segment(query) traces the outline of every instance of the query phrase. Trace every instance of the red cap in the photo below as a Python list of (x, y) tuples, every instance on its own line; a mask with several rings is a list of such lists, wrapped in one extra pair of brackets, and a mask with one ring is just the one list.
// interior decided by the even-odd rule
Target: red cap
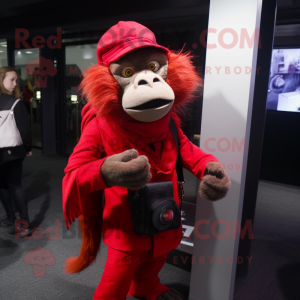
[(106, 63), (110, 63), (115, 61), (131, 51), (138, 48), (147, 47), (153, 47), (163, 49), (167, 54), (170, 50), (166, 48), (157, 44), (156, 39), (154, 33), (144, 26), (136, 22), (130, 21), (125, 22), (121, 21), (116, 25), (115, 25), (108, 30), (101, 38), (98, 43), (97, 48), (97, 59), (99, 64), (102, 62)]

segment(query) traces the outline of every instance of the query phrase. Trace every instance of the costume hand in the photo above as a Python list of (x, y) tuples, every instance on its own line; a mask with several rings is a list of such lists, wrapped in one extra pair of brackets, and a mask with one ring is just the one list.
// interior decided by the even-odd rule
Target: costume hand
[(206, 199), (211, 201), (215, 201), (221, 199), (225, 197), (230, 187), (231, 183), (229, 176), (226, 173), (222, 165), (218, 162), (211, 162), (207, 163), (205, 172), (202, 180), (200, 184), (200, 188), (199, 192), (200, 196)]
[(32, 151), (31, 151), (27, 153), (27, 156), (32, 156)]
[(163, 293), (155, 299), (158, 300), (183, 300), (183, 296), (180, 293), (173, 289), (171, 289)]
[(119, 186), (124, 187), (130, 189), (138, 189), (142, 187), (149, 181), (152, 176), (150, 172), (150, 165), (147, 157), (143, 155), (139, 156), (137, 150), (131, 149), (118, 154), (112, 155), (106, 158), (100, 169), (101, 175), (106, 185), (110, 187), (115, 186)]

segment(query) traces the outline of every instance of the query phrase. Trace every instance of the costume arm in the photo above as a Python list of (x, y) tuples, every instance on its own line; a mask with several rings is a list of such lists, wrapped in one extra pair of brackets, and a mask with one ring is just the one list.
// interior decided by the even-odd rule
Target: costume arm
[(100, 173), (100, 168), (106, 158), (106, 155), (103, 149), (101, 137), (99, 131), (98, 123), (95, 117), (85, 128), (83, 132), (79, 142), (75, 148), (69, 160), (69, 164), (73, 165), (81, 164), (77, 169), (76, 176), (77, 181), (81, 194), (88, 194), (98, 190), (102, 190), (108, 187), (105, 184)]
[(202, 181), (206, 166), (208, 162), (212, 161), (219, 162), (213, 155), (206, 153), (198, 147), (193, 144), (184, 134), (181, 129), (177, 118), (174, 118), (175, 123), (177, 128), (178, 135), (180, 146), (180, 155), (181, 153), (183, 167), (189, 171)]
[(99, 202), (101, 203), (99, 191), (107, 188), (100, 173), (100, 168), (105, 159), (106, 154), (102, 149), (102, 143), (98, 127), (97, 119), (95, 117), (84, 129), (80, 140), (69, 159), (68, 165), (65, 170), (65, 176), (63, 180), (63, 207), (66, 223), (68, 228), (68, 222), (71, 224), (78, 217), (82, 214), (91, 216), (96, 213)]

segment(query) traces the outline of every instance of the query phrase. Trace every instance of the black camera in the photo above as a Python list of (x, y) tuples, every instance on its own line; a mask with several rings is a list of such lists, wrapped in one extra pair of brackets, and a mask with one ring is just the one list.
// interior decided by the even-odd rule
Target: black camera
[(165, 181), (163, 182), (155, 182), (146, 184), (143, 188), (139, 189), (133, 196), (131, 190), (128, 190), (128, 198), (129, 204), (132, 210), (134, 232), (143, 235), (151, 236), (158, 233), (179, 228), (181, 224), (181, 214), (178, 205), (175, 201), (173, 195), (173, 183), (170, 181)]

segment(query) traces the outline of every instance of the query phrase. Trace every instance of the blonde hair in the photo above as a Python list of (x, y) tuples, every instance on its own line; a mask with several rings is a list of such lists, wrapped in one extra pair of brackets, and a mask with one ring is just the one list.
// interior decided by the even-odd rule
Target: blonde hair
[[(4, 87), (3, 82), (4, 78), (6, 77), (6, 73), (8, 72), (12, 72), (12, 71), (16, 73), (17, 74), (16, 70), (13, 68), (8, 66), (4, 66), (0, 68), (0, 95), (7, 94), (9, 94), (9, 91)], [(20, 98), (20, 92), (19, 85), (19, 81), (17, 81), (17, 85), (13, 92), (12, 91), (12, 96), (13, 96), (18, 99)]]

